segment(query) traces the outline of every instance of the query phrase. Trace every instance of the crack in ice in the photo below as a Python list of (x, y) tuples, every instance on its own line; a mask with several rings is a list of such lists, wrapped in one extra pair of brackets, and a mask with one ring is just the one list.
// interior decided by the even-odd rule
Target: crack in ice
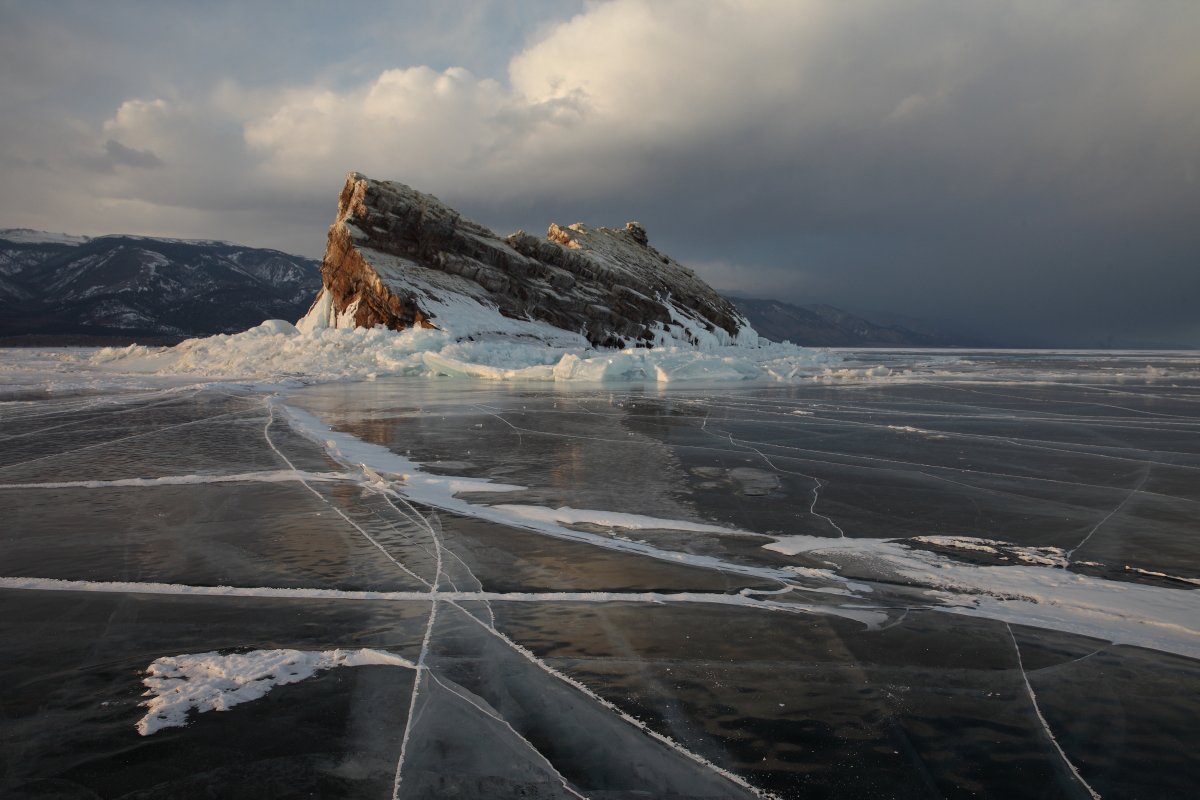
[(1010, 624), (1004, 623), (1012, 642), (1016, 654), (1018, 667), (1031, 704), (1045, 734), (1065, 765), (1076, 779), (1094, 800), (1101, 800), (1101, 796), (1087, 782), (1062, 748), (1041, 711), (1027, 673), (1024, 667), (1020, 649)]
[(1152, 464), (1147, 462), (1141, 481), (1131, 490), (1121, 502), (1091, 529), (1088, 533), (1076, 546), (1065, 553), (1067, 565), (1072, 562), (1074, 554), (1078, 549), (1082, 548), (1105, 523), (1124, 508), (1127, 503), (1145, 486), (1151, 472)]
[[(430, 585), (428, 581), (418, 575), (398, 560), (381, 544), (362, 527), (356, 523), (339, 508), (301, 478), (300, 483), (361, 534), (387, 558), (396, 566), (404, 572), (426, 586)], [(271, 450), (294, 472), (299, 472), (290, 460), (279, 450), (271, 439), (269, 429), (274, 420), (274, 407), (269, 397), (265, 400), (268, 410), (268, 418), (263, 430), (264, 437)]]
[(468, 696), (452, 688), (431, 672), (430, 677), (439, 685), (447, 691), (461, 699), (479, 712), (502, 724), (511, 732), (514, 737), (525, 744), (553, 774), (555, 778), (559, 780), (566, 791), (580, 800), (587, 800), (586, 796), (574, 789), (566, 778), (541, 751), (536, 748), (528, 739), (523, 736), (504, 718), (480, 704)]
[(666, 735), (654, 730), (650, 726), (621, 709), (613, 703), (603, 698), (581, 682), (554, 668), (538, 657), (531, 651), (517, 643), (501, 632), (482, 623), (471, 615), (465, 615), (517, 653), (553, 677), (577, 690), (602, 707), (616, 714), (619, 718), (693, 762), (726, 779), (757, 797), (773, 800), (778, 800), (776, 795), (754, 786), (736, 774), (719, 766), (686, 748)]

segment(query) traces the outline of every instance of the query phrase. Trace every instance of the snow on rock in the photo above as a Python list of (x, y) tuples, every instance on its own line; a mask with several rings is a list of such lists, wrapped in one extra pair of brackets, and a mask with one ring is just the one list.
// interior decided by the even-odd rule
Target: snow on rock
[(323, 652), (276, 649), (227, 654), (212, 652), (162, 657), (151, 663), (143, 680), (149, 699), (142, 704), (149, 710), (136, 726), (141, 735), (148, 736), (164, 728), (186, 725), (189, 712), (225, 711), (237, 705), (261, 698), (276, 686), (296, 683), (330, 668), (370, 665), (390, 665), (416, 669), (411, 661), (386, 651), (368, 649), (350, 650), (337, 649)]
[(488, 332), (512, 333), (512, 322), (539, 322), (558, 331), (552, 339), (568, 332), (597, 347), (685, 345), (704, 348), (758, 344), (758, 337), (739, 311), (687, 268), (650, 246), (646, 231), (636, 222), (622, 229), (590, 228), (580, 223), (564, 227), (552, 224), (545, 240), (520, 232), (504, 239), (446, 206), (437, 198), (396, 182), (379, 181), (351, 172), (341, 192), (336, 220), (330, 229), (322, 271), (324, 290), (300, 325), (301, 329), (385, 326), (391, 329), (434, 328), (462, 336)]

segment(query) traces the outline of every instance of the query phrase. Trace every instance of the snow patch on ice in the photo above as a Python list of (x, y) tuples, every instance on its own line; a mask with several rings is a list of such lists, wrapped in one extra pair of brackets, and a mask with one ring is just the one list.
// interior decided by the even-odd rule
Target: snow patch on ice
[(788, 566), (783, 569), (798, 576), (822, 582), (840, 583), (845, 588), (839, 588), (835, 586), (827, 586), (805, 587), (804, 591), (851, 596), (873, 592), (873, 588), (867, 584), (858, 582), (848, 581), (842, 578), (832, 569), (815, 568), (796, 566)]
[(952, 550), (958, 550), (982, 552), (998, 556), (1006, 560), (1011, 558), (1021, 563), (1055, 567), (1066, 567), (1069, 563), (1066, 549), (1050, 546), (1024, 546), (998, 540), (972, 537), (956, 536), (928, 535), (914, 537), (908, 541), (925, 544)]
[[(1158, 571), (1154, 571), (1136, 567), (1125, 565), (1124, 570), (1129, 573), (1172, 581), (1200, 587), (1200, 579), (1190, 578), (1172, 575)], [(1096, 562), (1076, 562), (1091, 565)]]
[[(856, 576), (897, 580), (932, 590), (940, 604), (932, 607), (937, 610), (1050, 629), (1200, 658), (1200, 594), (1190, 589), (1177, 589), (1108, 580), (1071, 572), (1050, 556), (1038, 565), (977, 566), (922, 549), (913, 549), (900, 539), (838, 538), (799, 535), (779, 538), (763, 548), (786, 555), (804, 555), (822, 560), (841, 574), (852, 569)], [(971, 547), (1020, 548), (1006, 542), (965, 539)], [(1040, 558), (1037, 553), (1030, 553), (1028, 559)]]
[(350, 434), (332, 430), (316, 416), (302, 409), (278, 404), (279, 409), (298, 433), (322, 445), (334, 460), (348, 467), (358, 467), (368, 476), (368, 483), (413, 501), (437, 508), (509, 526), (532, 530), (568, 540), (584, 542), (605, 548), (632, 552), (662, 560), (775, 579), (787, 576), (782, 570), (733, 564), (713, 557), (661, 549), (650, 543), (620, 539), (568, 527), (557, 518), (561, 515), (594, 524), (627, 523), (619, 526), (743, 535), (748, 532), (684, 520), (669, 520), (603, 511), (593, 511), (564, 508), (559, 510), (529, 505), (509, 504), (486, 505), (471, 502), (458, 496), (463, 493), (519, 491), (528, 488), (475, 478), (433, 475), (422, 471), (419, 464), (384, 447), (362, 441)]
[(340, 463), (360, 468), (371, 483), (387, 484), (393, 482), (402, 483), (406, 495), (433, 504), (463, 504), (455, 499), (455, 494), (471, 492), (506, 492), (523, 490), (528, 487), (495, 482), (488, 479), (453, 476), (441, 476), (423, 472), (419, 464), (380, 445), (365, 442), (351, 435), (332, 430), (313, 414), (302, 409), (282, 404), (275, 406), (282, 412), (294, 429), (323, 446), (330, 456)]
[(902, 433), (912, 434), (924, 436), (931, 439), (945, 439), (945, 435), (938, 432), (906, 425), (886, 425), (888, 429)]
[(235, 706), (263, 697), (275, 687), (300, 682), (321, 671), (339, 667), (386, 665), (415, 668), (411, 661), (389, 652), (364, 648), (356, 650), (304, 651), (286, 649), (258, 650), (242, 653), (224, 654), (212, 652), (161, 657), (150, 664), (143, 679), (148, 699), (143, 704), (148, 710), (137, 724), (137, 730), (144, 737), (166, 728), (186, 725), (189, 712), (225, 711)]
[(761, 535), (718, 526), (680, 520), (664, 519), (641, 515), (608, 511), (577, 509), (564, 506), (554, 509), (540, 506), (513, 504), (499, 504), (489, 507), (520, 520), (539, 522), (548, 522), (570, 525), (588, 524), (601, 527), (639, 530), (652, 529), (728, 534)]

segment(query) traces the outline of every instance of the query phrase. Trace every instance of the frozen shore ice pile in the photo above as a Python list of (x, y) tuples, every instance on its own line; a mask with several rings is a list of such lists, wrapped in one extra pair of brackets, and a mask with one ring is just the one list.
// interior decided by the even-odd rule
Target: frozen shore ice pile
[(474, 329), (448, 330), (417, 328), (395, 331), (382, 328), (330, 328), (270, 320), (243, 333), (188, 340), (172, 348), (135, 346), (102, 349), (90, 357), (90, 366), (130, 373), (270, 380), (301, 378), (320, 380), (361, 380), (387, 376), (436, 375), (510, 381), (569, 382), (632, 381), (657, 383), (746, 381), (750, 380), (787, 382), (836, 373), (842, 359), (831, 353), (785, 344), (766, 343), (758, 347), (739, 346), (630, 348), (623, 350), (593, 349), (583, 337), (537, 322), (507, 319), (496, 313), (495, 319), (479, 320)]

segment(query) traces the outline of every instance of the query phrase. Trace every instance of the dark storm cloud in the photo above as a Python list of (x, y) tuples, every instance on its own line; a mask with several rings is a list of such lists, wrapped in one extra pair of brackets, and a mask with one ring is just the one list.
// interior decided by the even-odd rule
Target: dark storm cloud
[(155, 169), (163, 166), (163, 161), (151, 150), (139, 150), (128, 147), (113, 139), (109, 139), (104, 144), (100, 151), (81, 153), (71, 160), (74, 166), (95, 173), (112, 174), (119, 168), (146, 169)]
[(109, 139), (105, 143), (104, 151), (110, 166), (126, 166), (139, 169), (153, 169), (163, 166), (163, 161), (150, 150), (139, 150), (128, 147), (113, 139)]
[[(840, 20), (823, 19), (824, 41), (805, 42), (806, 56), (778, 52), (756, 65), (805, 76), (773, 96), (776, 103), (758, 106), (730, 93), (707, 98), (724, 112), (707, 124), (624, 154), (637, 162), (635, 191), (619, 187), (581, 202), (562, 197), (572, 216), (615, 222), (637, 216), (661, 247), (706, 267), (713, 282), (727, 289), (863, 309), (884, 309), (941, 320), (974, 337), (1021, 344), (1176, 343), (1200, 345), (1200, 316), (1192, 300), (1200, 288), (1200, 190), (1195, 171), (1200, 140), (1200, 63), (1190, 42), (1200, 16), (1196, 6), (1062, 3), (1045, 5), (910, 3), (901, 14), (854, 18), (863, 26), (848, 34)], [(745, 75), (744, 94), (754, 96), (753, 75)]]
[[(98, 118), (70, 93), (98, 89), (75, 70), (7, 72), (0, 99), (20, 114), (0, 114), (0, 177), (24, 193), (1, 209), (10, 224), (37, 225), (38, 216), (78, 220), (83, 233), (117, 229), (232, 238), (306, 252), (319, 251), (342, 178), (350, 168), (415, 184), (502, 231), (580, 220), (611, 226), (639, 218), (657, 246), (693, 264), (721, 289), (932, 318), (982, 338), (1023, 344), (1200, 343), (1200, 323), (1190, 298), (1200, 296), (1200, 180), (1200, 50), (1194, 46), (1200, 7), (1190, 2), (1129, 3), (1100, 0), (739, 3), (621, 0), (588, 6), (579, 16), (514, 16), (492, 3), (394, 15), (382, 6), (353, 16), (287, 15), (280, 37), (271, 36), (267, 10), (244, 12), (223, 4), (204, 18), (175, 11), (176, 69), (151, 69), (169, 48), (131, 19), (130, 37), (149, 36), (150, 56), (140, 61), (124, 43), (117, 16), (90, 38), (82, 28), (25, 20), (24, 39), (75, 37), (114, 88)], [(98, 153), (110, 164), (104, 174), (73, 169)], [(202, 47), (238, 22), (214, 59)]]

